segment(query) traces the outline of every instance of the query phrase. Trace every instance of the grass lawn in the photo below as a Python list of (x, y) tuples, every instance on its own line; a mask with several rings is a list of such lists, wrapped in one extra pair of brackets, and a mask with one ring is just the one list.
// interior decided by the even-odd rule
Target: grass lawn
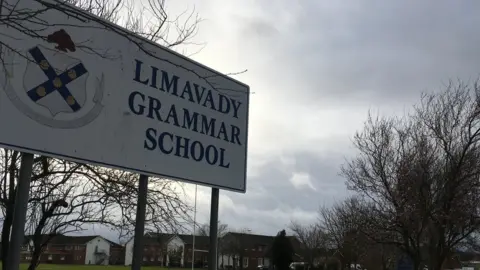
[[(37, 268), (37, 270), (98, 270), (102, 269), (105, 270), (130, 270), (130, 267), (124, 266), (108, 266), (86, 265), (56, 265), (44, 264), (40, 264)], [(167, 268), (157, 267), (142, 267), (142, 270), (167, 270)], [(20, 270), (26, 270), (28, 266), (27, 264), (23, 264), (25, 265), (21, 265)], [(179, 269), (171, 268), (168, 270), (181, 270)], [(182, 270), (186, 270), (188, 269), (182, 268)]]

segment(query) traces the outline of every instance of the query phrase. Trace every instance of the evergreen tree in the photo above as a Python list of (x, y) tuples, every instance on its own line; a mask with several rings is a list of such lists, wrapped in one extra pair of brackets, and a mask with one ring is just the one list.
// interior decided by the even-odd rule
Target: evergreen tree
[(271, 255), (272, 262), (276, 270), (289, 270), (289, 265), (293, 262), (294, 250), (292, 244), (289, 238), (287, 238), (285, 230), (281, 230), (274, 239), (272, 246), (272, 251)]

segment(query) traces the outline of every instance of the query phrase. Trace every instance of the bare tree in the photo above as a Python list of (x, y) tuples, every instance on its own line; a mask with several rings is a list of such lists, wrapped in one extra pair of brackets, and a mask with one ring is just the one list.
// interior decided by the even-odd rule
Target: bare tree
[[(190, 225), (192, 220), (191, 216), (192, 208), (187, 202), (187, 196), (184, 188), (184, 184), (178, 182), (160, 178), (151, 177), (149, 180), (147, 196), (147, 204), (145, 222), (145, 231), (156, 233), (168, 233), (175, 234), (183, 232)], [(116, 221), (115, 228), (119, 229), (121, 238), (127, 238), (131, 237), (134, 230), (136, 219), (136, 210), (138, 198), (138, 194), (139, 174), (87, 165), (83, 165), (88, 168), (88, 172), (92, 180), (99, 184), (103, 193), (108, 194), (112, 207), (110, 213), (115, 215)]]
[[(1, 176), (0, 181), (0, 208), (2, 212), (3, 219), (1, 240), (2, 250), (2, 261), (6, 261), (9, 254), (8, 250), (10, 233), (13, 220), (13, 214), (16, 192), (16, 187), (18, 179), (20, 163), (20, 153), (15, 151), (5, 150), (0, 150), (0, 157), (2, 161), (0, 163), (0, 172)], [(31, 179), (32, 183), (32, 189), (35, 189), (36, 183), (55, 174), (68, 174), (72, 172), (67, 168), (61, 166), (54, 168), (50, 166), (48, 158), (42, 157), (36, 157), (34, 160), (33, 174)], [(54, 211), (57, 207), (62, 205), (64, 202), (59, 202), (54, 205), (48, 206)]]
[[(36, 157), (32, 180), (28, 213), (27, 234), (32, 234), (33, 245), (32, 260), (29, 269), (34, 269), (38, 264), (38, 260), (44, 249), (51, 239), (56, 235), (85, 230), (88, 224), (95, 224), (107, 226), (118, 230), (124, 235), (132, 235), (135, 220), (138, 183), (138, 175), (130, 173), (78, 164), (44, 157)], [(181, 184), (163, 179), (151, 178), (148, 192), (146, 226), (150, 228), (161, 228), (165, 230), (177, 230), (189, 223), (191, 208), (185, 201), (185, 195)], [(2, 157), (0, 171), (2, 176), (0, 184), (0, 208), (4, 217), (2, 227), (2, 256), (4, 260), (8, 255), (9, 235), (11, 229), (15, 191), (18, 178), (19, 164), (18, 160), (20, 156), (18, 152), (7, 150), (0, 150)]]
[[(218, 242), (217, 244), (218, 254), (220, 254), (221, 258), (221, 264), (223, 265), (224, 261), (223, 261), (226, 250), (224, 249), (226, 249), (223, 237), (228, 233), (229, 229), (227, 224), (221, 223), (219, 220), (217, 231)], [(208, 224), (199, 224), (197, 228), (197, 235), (204, 236), (209, 236), (210, 230), (210, 225)]]
[(84, 168), (80, 165), (62, 161), (49, 162), (51, 169), (62, 173), (54, 174), (39, 179), (32, 185), (30, 193), (30, 205), (27, 218), (27, 224), (26, 229), (32, 233), (33, 242), (31, 259), (29, 270), (34, 270), (38, 265), (40, 257), (49, 241), (58, 235), (83, 230), (87, 224), (99, 224), (115, 226), (116, 222), (114, 218), (109, 212), (111, 208), (111, 201), (108, 194), (104, 193), (101, 186), (90, 180), (81, 173)]
[[(210, 230), (210, 226), (207, 222), (206, 224), (199, 224), (197, 228), (197, 235), (202, 236), (209, 236)], [(227, 224), (222, 223), (219, 221), (217, 229), (217, 234), (218, 238), (222, 238), (228, 231), (229, 229)]]
[(320, 255), (321, 255), (321, 251), (325, 249), (326, 245), (326, 236), (319, 224), (315, 224), (303, 225), (297, 221), (291, 221), (289, 228), (293, 233), (293, 235), (299, 240), (302, 245), (303, 251), (309, 265), (308, 266), (310, 269), (314, 264), (314, 259)]
[(202, 21), (195, 9), (189, 10), (185, 10), (179, 14), (171, 15), (166, 7), (166, 0), (149, 0), (144, 4), (140, 2), (132, 0), (101, 0), (97, 1), (83, 0), (67, 0), (67, 2), (98, 16), (106, 20), (121, 26), (156, 43), (158, 43), (171, 49), (179, 50), (184, 54), (188, 55), (186, 47), (201, 47), (192, 53), (196, 53), (204, 47), (205, 43), (196, 43), (193, 40), (198, 32), (199, 24)]
[(365, 197), (369, 204), (368, 231), (373, 232), (369, 236), (377, 242), (394, 245), (413, 260), (415, 269), (420, 269), (425, 262), (431, 270), (441, 269), (446, 258), (457, 245), (479, 228), (479, 210), (476, 202), (479, 198), (480, 156), (479, 146), (480, 132), (480, 90), (477, 84), (469, 85), (461, 83), (449, 83), (445, 92), (422, 95), (421, 103), (410, 114), (403, 117), (377, 118), (369, 117), (362, 131), (357, 133), (354, 138), (354, 144), (359, 152), (358, 156), (348, 161), (342, 168), (342, 173), (347, 180), (349, 187)]
[(356, 265), (360, 263), (365, 255), (367, 246), (367, 242), (361, 231), (361, 227), (363, 222), (363, 218), (360, 211), (361, 206), (359, 199), (355, 197), (352, 197), (340, 203), (335, 204), (331, 208), (321, 207), (319, 213), (319, 223), (326, 235), (327, 243), (327, 247), (335, 249), (340, 256), (340, 259), (342, 263), (342, 268), (347, 267), (348, 269), (352, 265)]

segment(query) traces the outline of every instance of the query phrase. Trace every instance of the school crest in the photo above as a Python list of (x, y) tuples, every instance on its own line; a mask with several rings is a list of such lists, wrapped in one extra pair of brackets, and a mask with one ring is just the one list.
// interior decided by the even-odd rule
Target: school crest
[(57, 45), (49, 46), (40, 44), (20, 53), (4, 49), (4, 59), (13, 64), (4, 66), (5, 71), (0, 77), (3, 88), (12, 103), (23, 113), (32, 119), (44, 125), (56, 128), (77, 128), (89, 124), (99, 115), (103, 107), (101, 103), (103, 98), (104, 84), (103, 74), (98, 75), (89, 73), (89, 67), (85, 65), (79, 57), (71, 54), (76, 51), (75, 45), (66, 31), (61, 29), (48, 36), (47, 41)]

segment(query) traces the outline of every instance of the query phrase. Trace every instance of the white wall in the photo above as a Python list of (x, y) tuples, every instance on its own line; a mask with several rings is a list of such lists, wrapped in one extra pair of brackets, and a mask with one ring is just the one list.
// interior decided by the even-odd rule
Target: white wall
[[(223, 265), (224, 267), (229, 266), (233, 266), (234, 263), (233, 256), (229, 255), (222, 255), (224, 256), (219, 256), (218, 265), (220, 267), (222, 263), (222, 258), (223, 260)], [(237, 262), (237, 266), (239, 266), (239, 257), (238, 255), (235, 257)]]
[(169, 263), (169, 251), (172, 250), (179, 248), (183, 249), (182, 250), (181, 255), (181, 264), (183, 267), (184, 263), (184, 256), (185, 248), (184, 243), (179, 237), (175, 236), (168, 242), (167, 247), (167, 266)]
[(128, 266), (132, 264), (133, 258), (133, 249), (134, 239), (132, 236), (132, 239), (126, 243), (125, 250), (125, 266)]
[(108, 265), (109, 263), (110, 249), (110, 242), (109, 242), (105, 239), (101, 237), (96, 237), (90, 241), (86, 244), (85, 257), (85, 264), (96, 264), (98, 257), (95, 253), (97, 246), (99, 252), (105, 252), (107, 255), (107, 257), (102, 264), (103, 265)]
[[(229, 266), (233, 266), (233, 256), (228, 255), (218, 256), (218, 267), (220, 267), (222, 263), (222, 258), (223, 260), (223, 265), (224, 267)], [(269, 266), (270, 264), (269, 258), (263, 258), (263, 265), (265, 266)], [(238, 255), (237, 254), (236, 259), (237, 266), (240, 266), (240, 262), (239, 260), (240, 256)], [(244, 267), (247, 267), (251, 262), (249, 258), (247, 264), (244, 263)], [(257, 260), (257, 264), (261, 262)]]

